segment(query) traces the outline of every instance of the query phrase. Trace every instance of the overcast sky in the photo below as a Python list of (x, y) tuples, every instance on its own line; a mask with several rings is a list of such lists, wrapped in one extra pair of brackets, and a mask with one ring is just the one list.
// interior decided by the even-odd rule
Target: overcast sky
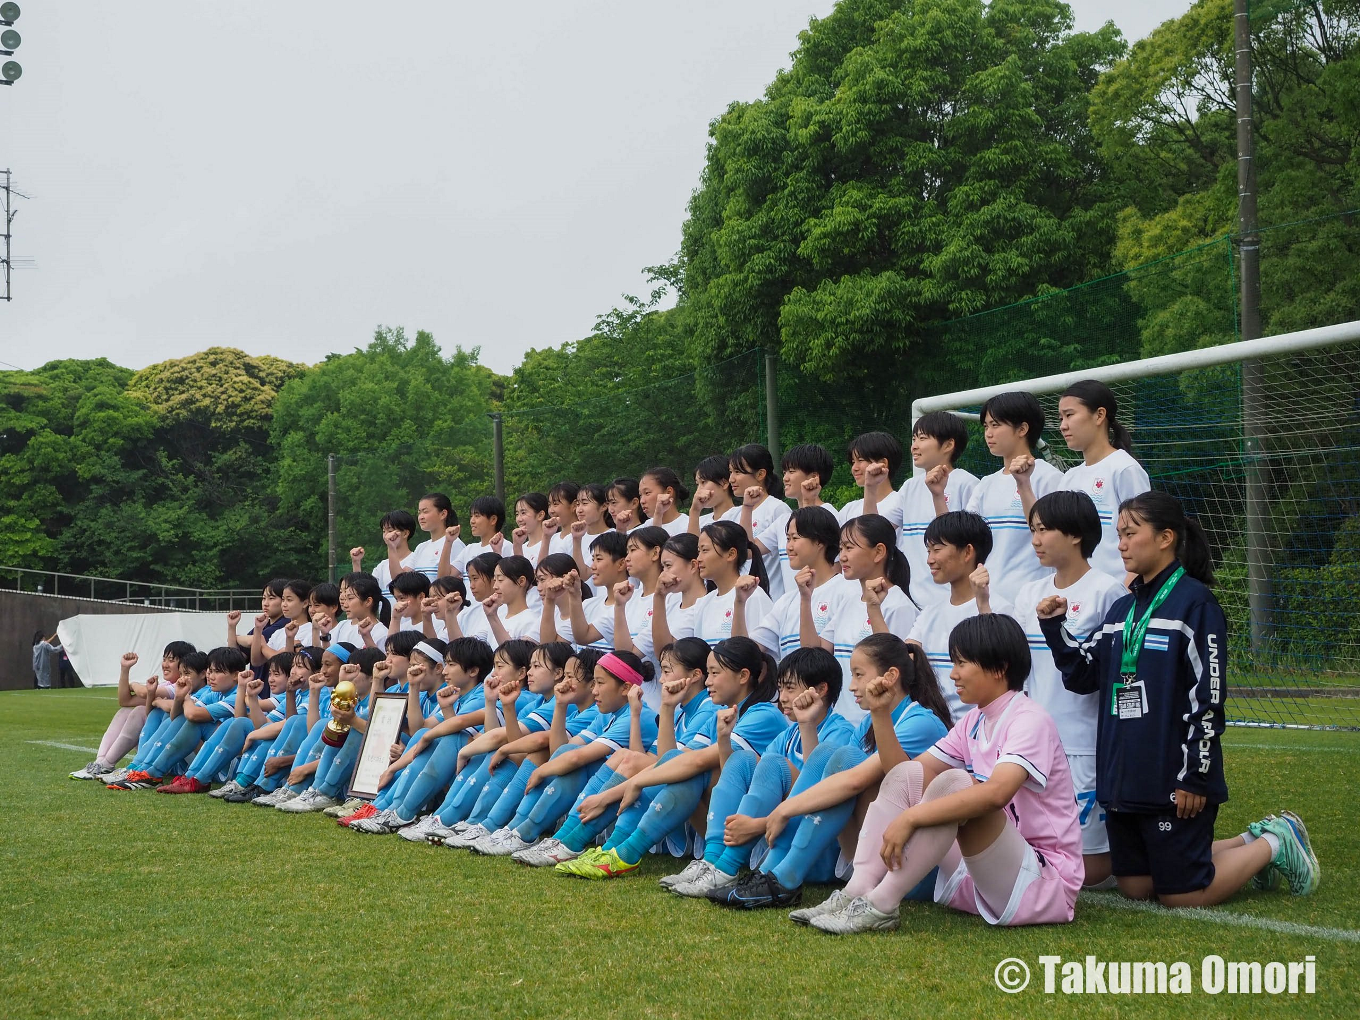
[[(623, 292), (645, 293), (641, 267), (667, 261), (677, 249), (687, 201), (703, 166), (707, 125), (730, 101), (755, 99), (788, 58), (809, 18), (829, 14), (833, 0), (692, 0), (668, 5), (619, 0), (471, 4), (446, 0), (270, 0), (148, 0), (108, 4), (71, 0), (20, 0), (23, 79), (0, 91), (0, 164), (32, 201), (18, 202), (13, 252), (35, 262), (14, 272), (12, 303), (0, 302), (0, 361), (27, 369), (56, 358), (105, 356), (133, 368), (221, 344), (308, 362), (365, 344), (378, 324), (429, 329), (445, 348), (481, 346), (483, 363), (507, 373), (528, 349), (580, 339)], [(1131, 41), (1188, 8), (1191, 0), (1072, 0), (1080, 30), (1113, 19)]]

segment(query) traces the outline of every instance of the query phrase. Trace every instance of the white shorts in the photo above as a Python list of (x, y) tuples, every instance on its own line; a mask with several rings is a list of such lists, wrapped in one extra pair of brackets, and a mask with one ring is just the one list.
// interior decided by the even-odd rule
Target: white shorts
[(1096, 799), (1096, 755), (1068, 755), (1067, 759), (1078, 806), (1082, 837), (1083, 855), (1089, 855), (1109, 853), (1109, 842), (1105, 820), (1105, 809)]

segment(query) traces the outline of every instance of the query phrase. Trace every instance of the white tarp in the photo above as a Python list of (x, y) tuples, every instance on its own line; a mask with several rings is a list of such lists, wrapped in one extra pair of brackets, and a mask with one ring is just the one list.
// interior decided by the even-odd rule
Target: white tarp
[(204, 652), (224, 643), (227, 625), (224, 613), (169, 612), (163, 613), (119, 615), (79, 615), (60, 621), (58, 634), (76, 672), (86, 686), (115, 686), (118, 681), (121, 655), (130, 650), (141, 657), (130, 675), (138, 683), (159, 674), (162, 654), (167, 643), (176, 640), (186, 640)]

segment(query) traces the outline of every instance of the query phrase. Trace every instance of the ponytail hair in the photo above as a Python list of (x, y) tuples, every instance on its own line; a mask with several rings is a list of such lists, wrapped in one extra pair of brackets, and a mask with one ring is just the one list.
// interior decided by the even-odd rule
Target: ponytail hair
[(645, 523), (649, 516), (641, 506), (638, 480), (630, 477), (617, 477), (610, 484), (607, 491), (615, 493), (626, 503), (637, 503), (636, 517), (639, 523)]
[(1107, 384), (1094, 380), (1083, 380), (1072, 384), (1060, 396), (1078, 399), (1092, 414), (1101, 409), (1105, 410), (1110, 442), (1116, 449), (1131, 452), (1133, 444), (1131, 435), (1127, 428), (1117, 420), (1118, 403), (1114, 393)]
[(353, 596), (361, 601), (370, 603), (374, 617), (386, 627), (391, 623), (391, 607), (387, 599), (383, 597), (381, 587), (372, 574), (356, 570), (344, 576), (341, 581), (348, 586)]
[(761, 588), (768, 594), (769, 584), (762, 558), (749, 542), (745, 530), (734, 521), (716, 521), (704, 527), (701, 531), (720, 552), (735, 551), (738, 572), (745, 560), (750, 559), (751, 574), (757, 578)]
[(1195, 519), (1187, 516), (1179, 500), (1167, 493), (1155, 490), (1149, 490), (1123, 502), (1118, 509), (1120, 514), (1128, 514), (1135, 523), (1147, 523), (1157, 531), (1171, 530), (1177, 535), (1176, 555), (1187, 574), (1208, 586), (1214, 585), (1214, 572), (1209, 545), (1203, 529)]
[(881, 545), (885, 546), (887, 555), (884, 565), (884, 576), (894, 585), (901, 589), (914, 606), (910, 591), (911, 579), (909, 562), (897, 544), (897, 529), (884, 517), (878, 514), (866, 514), (849, 520), (841, 529), (841, 537), (856, 537), (869, 548)]
[(670, 467), (663, 466), (650, 469), (644, 473), (643, 478), (650, 477), (661, 490), (673, 490), (677, 510), (679, 504), (687, 500), (690, 495), (688, 488), (684, 485), (676, 472)]
[(615, 525), (612, 516), (607, 507), (608, 490), (604, 485), (597, 483), (587, 483), (580, 486), (578, 492), (578, 498), (584, 497), (595, 503), (600, 507), (603, 521), (607, 528), (613, 529)]
[(675, 666), (688, 673), (696, 670), (705, 672), (708, 658), (712, 650), (708, 643), (699, 638), (691, 636), (679, 639), (663, 647), (657, 655), (659, 660), (670, 659)]
[[(766, 472), (763, 485), (767, 493), (782, 498), (784, 494), (782, 479), (776, 472), (772, 456), (768, 448), (760, 444), (746, 444), (734, 450), (729, 459), (729, 469), (736, 468), (746, 473), (754, 474), (762, 469)], [(733, 499), (740, 503), (736, 494)]]
[[(632, 651), (620, 650), (615, 649), (608, 653), (621, 660), (643, 678), (644, 683), (650, 681), (655, 678), (655, 669), (651, 662), (643, 660)], [(629, 681), (610, 671), (609, 666), (597, 660), (596, 664), (607, 672), (618, 681), (626, 685), (630, 685)]]
[(512, 555), (502, 557), (496, 564), (495, 569), (499, 570), (507, 579), (516, 585), (521, 579), (526, 582), (524, 588), (525, 592), (535, 584), (535, 569), (527, 557)]
[[(891, 633), (875, 633), (865, 638), (856, 645), (856, 649), (868, 658), (880, 676), (895, 667), (899, 676), (899, 684), (906, 696), (934, 713), (948, 729), (953, 725), (951, 715), (925, 651), (916, 643), (908, 644)], [(876, 746), (872, 726), (864, 736), (864, 749), (869, 753), (874, 753)]]
[(752, 692), (738, 705), (738, 716), (744, 715), (754, 704), (773, 701), (777, 691), (778, 668), (773, 658), (753, 640), (743, 635), (722, 640), (712, 647), (712, 654), (723, 668), (737, 672), (744, 670), (752, 677)]

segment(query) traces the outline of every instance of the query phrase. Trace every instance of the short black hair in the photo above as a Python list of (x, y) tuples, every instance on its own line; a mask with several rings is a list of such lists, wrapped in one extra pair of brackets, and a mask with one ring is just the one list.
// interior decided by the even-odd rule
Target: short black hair
[(493, 577), (495, 569), (502, 557), (497, 552), (484, 552), (467, 561), (465, 573), (470, 570), (488, 578)]
[(575, 503), (580, 491), (580, 486), (572, 480), (561, 480), (549, 489), (548, 496), (551, 501)]
[(963, 419), (949, 411), (932, 411), (923, 415), (913, 424), (912, 436), (920, 435), (934, 439), (942, 446), (946, 441), (953, 440), (954, 444), (950, 457), (951, 465), (956, 464), (968, 445), (968, 431)]
[(405, 630), (389, 634), (386, 643), (386, 650), (403, 657), (408, 657), (417, 644), (426, 638), (421, 632), (413, 630)]
[(313, 586), (311, 582), (304, 579), (293, 579), (285, 586), (286, 590), (291, 591), (300, 602), (307, 602)]
[[(728, 457), (720, 455), (711, 455), (700, 460), (695, 469), (695, 475), (700, 480), (716, 484), (727, 484), (730, 476), (730, 461)], [(730, 483), (728, 487), (730, 492)]]
[(516, 504), (523, 502), (534, 514), (547, 514), (549, 507), (547, 495), (537, 491), (522, 493), (516, 500)]
[(291, 670), (295, 657), (294, 653), (285, 651), (275, 653), (267, 659), (266, 666), (266, 670), (269, 671), (277, 668), (279, 672), (286, 676)]
[(627, 556), (627, 536), (615, 530), (610, 530), (601, 533), (596, 537), (592, 547), (592, 555), (596, 548), (617, 561), (621, 560)]
[(483, 681), (491, 672), (494, 667), (493, 652), (489, 644), (479, 638), (469, 637), (461, 637), (449, 642), (444, 654), (446, 662), (458, 665), (467, 673), (475, 673), (479, 682)]
[(233, 674), (237, 674), (246, 669), (249, 663), (248, 656), (237, 647), (221, 646), (211, 650), (208, 654), (207, 668), (215, 668)]
[(339, 587), (333, 582), (322, 582), (313, 587), (308, 598), (313, 604), (339, 608)]
[(993, 548), (993, 538), (986, 520), (978, 514), (967, 511), (951, 511), (934, 518), (927, 527), (924, 536), (924, 545), (948, 544), (960, 549), (972, 545), (978, 565), (984, 563)]
[[(789, 449), (781, 458), (781, 471), (796, 470), (809, 475), (816, 475), (823, 486), (830, 484), (835, 468), (834, 461), (829, 451), (817, 444), (800, 444)], [(797, 493), (791, 493), (790, 498), (796, 497)]]
[(270, 579), (264, 586), (264, 591), (280, 599), (289, 583), (289, 578), (280, 577)]
[(179, 640), (168, 642), (163, 651), (163, 657), (169, 657), (182, 663), (186, 656), (196, 651), (196, 647), (187, 641)]
[(180, 660), (181, 669), (198, 674), (205, 672), (209, 663), (208, 653), (202, 651), (194, 650), (183, 655)]
[(1028, 430), (1025, 437), (1031, 451), (1037, 450), (1045, 425), (1044, 411), (1036, 397), (1027, 391), (1010, 391), (990, 397), (983, 405), (979, 416), (984, 425), (988, 417), (998, 423), (1008, 425), (1018, 429), (1020, 425), (1028, 425)]
[(896, 476), (902, 464), (904, 455), (902, 446), (898, 439), (890, 433), (882, 431), (872, 431), (857, 436), (848, 446), (847, 453), (852, 460), (857, 453), (862, 459), (869, 461), (887, 461), (890, 479)]
[(1021, 625), (1007, 614), (985, 613), (964, 619), (954, 627), (949, 638), (949, 657), (954, 662), (971, 662), (989, 672), (1004, 673), (1009, 690), (1021, 690), (1031, 670), (1031, 658), (1028, 641)]
[[(446, 642), (436, 637), (432, 638), (421, 635), (421, 640), (415, 643), (416, 645), (425, 644), (435, 651), (436, 655), (433, 659), (433, 665), (438, 666), (442, 662), (448, 647)], [(431, 658), (426, 653), (417, 647), (413, 646), (412, 651), (418, 651), (427, 658)]]
[(423, 597), (428, 597), (430, 590), (430, 582), (427, 576), (420, 571), (408, 570), (399, 574), (391, 580), (390, 588), (392, 592), (407, 595), (419, 595)]
[(804, 647), (793, 650), (778, 663), (778, 680), (795, 679), (811, 689), (824, 682), (827, 686), (827, 708), (834, 707), (840, 695), (843, 683), (843, 673), (840, 665), (833, 654), (825, 649)]
[(407, 511), (398, 509), (384, 514), (380, 520), (380, 527), (381, 531), (392, 530), (397, 530), (406, 532), (408, 540), (415, 534), (418, 525), (415, 517)]
[(488, 495), (475, 498), (470, 505), (469, 515), (475, 514), (492, 519), (496, 522), (496, 530), (503, 530), (506, 519), (506, 510), (504, 502), (497, 497)]
[(1080, 539), (1080, 550), (1083, 559), (1089, 559), (1102, 539), (1102, 528), (1097, 508), (1089, 495), (1083, 491), (1059, 490), (1043, 495), (1032, 505), (1028, 517), (1031, 527), (1038, 521), (1047, 529)]
[(385, 652), (377, 648), (362, 647), (355, 650), (348, 661), (358, 666), (365, 675), (371, 677), (375, 665), (385, 659)]

